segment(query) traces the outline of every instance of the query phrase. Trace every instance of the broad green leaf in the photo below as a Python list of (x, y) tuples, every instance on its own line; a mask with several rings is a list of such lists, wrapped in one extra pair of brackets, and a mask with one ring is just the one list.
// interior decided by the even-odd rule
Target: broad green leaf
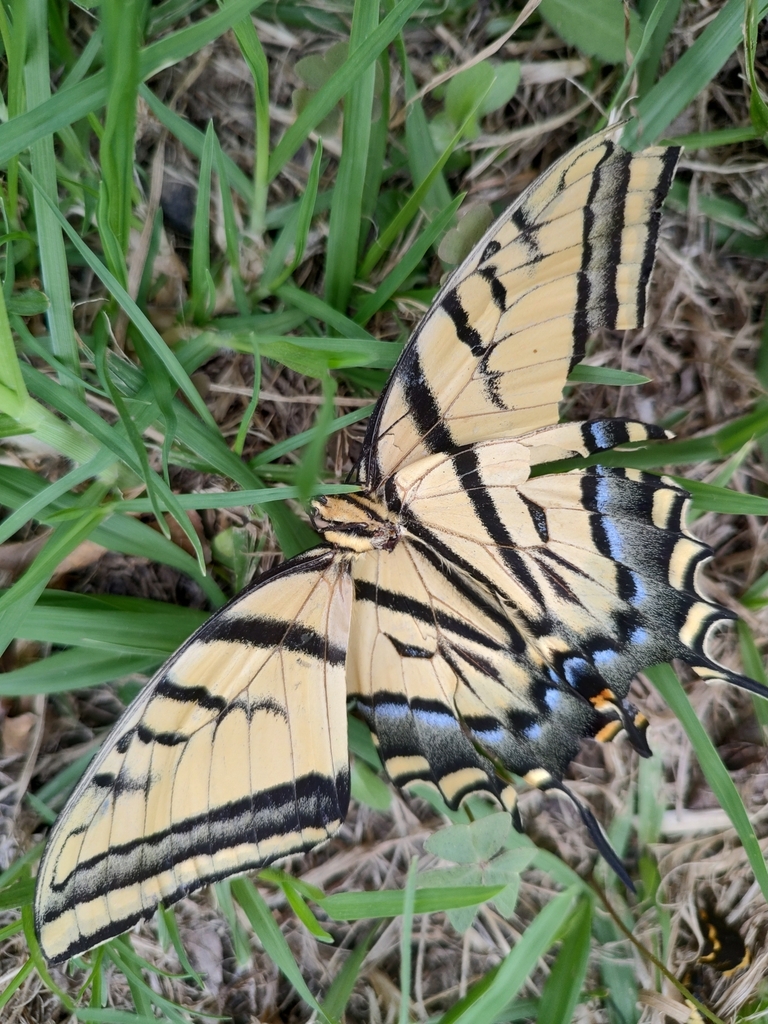
[[(446, 88), (445, 111), (455, 127), (462, 125), (473, 112), (479, 116), (482, 106), (487, 100), (496, 77), (492, 65), (487, 61), (483, 61), (470, 67), (451, 78)], [(464, 131), (470, 137), (474, 137), (479, 129), (476, 117), (474, 122), (466, 125)]]
[[(351, 794), (354, 799), (380, 811), (387, 811), (391, 805), (392, 793), (388, 785), (361, 759), (354, 759), (351, 765)], [(2, 679), (0, 679), (0, 693), (2, 693)]]
[(425, 849), (441, 858), (463, 864), (489, 860), (502, 849), (512, 827), (511, 816), (507, 813), (496, 813), (487, 816), (468, 825), (458, 825), (448, 826), (428, 838), (425, 842)]
[(490, 113), (506, 105), (516, 93), (521, 77), (521, 64), (517, 61), (505, 61), (498, 63), (492, 63), (495, 77), (490, 89), (481, 103), (480, 111), (482, 115)]
[(627, 45), (633, 54), (639, 46), (641, 32), (639, 18), (634, 10), (629, 9), (629, 40), (625, 41), (625, 9), (620, 0), (590, 0), (577, 4), (567, 0), (542, 0), (538, 10), (541, 16), (563, 40), (590, 56), (594, 56), (608, 64), (621, 64), (625, 62)]
[(494, 218), (492, 208), (487, 204), (479, 204), (467, 210), (459, 220), (456, 226), (444, 236), (437, 253), (441, 259), (448, 263), (456, 265), (460, 263), (467, 257), (474, 246), (482, 237), (490, 226)]

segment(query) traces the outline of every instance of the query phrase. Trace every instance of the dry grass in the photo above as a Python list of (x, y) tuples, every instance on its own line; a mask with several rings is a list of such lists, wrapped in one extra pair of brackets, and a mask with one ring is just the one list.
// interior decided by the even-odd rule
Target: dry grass
[[(684, 154), (679, 177), (691, 183), (689, 211), (665, 215), (646, 328), (635, 333), (602, 335), (589, 361), (646, 374), (653, 382), (640, 388), (575, 387), (566, 399), (568, 418), (618, 414), (655, 422), (674, 420), (678, 437), (700, 436), (747, 412), (762, 389), (755, 376), (768, 274), (766, 260), (731, 254), (696, 208), (700, 196), (731, 196), (742, 202), (760, 232), (768, 230), (765, 151), (756, 143)], [(705, 887), (754, 955), (751, 967), (731, 979), (705, 971), (701, 996), (726, 1020), (758, 991), (768, 968), (768, 911), (730, 824), (705, 783), (680, 724), (642, 677), (634, 683), (632, 698), (651, 718), (650, 743), (660, 760), (665, 815), (653, 851), (661, 878), (659, 898), (668, 914), (672, 973), (679, 976), (701, 946), (695, 901)], [(469, 189), (468, 203), (510, 201), (543, 168), (572, 145), (585, 112), (596, 117), (611, 90), (607, 76), (587, 91), (584, 60), (544, 28), (533, 40), (508, 42), (501, 55), (524, 61), (522, 85), (512, 104), (486, 119), (472, 148), (474, 164), (451, 177), (451, 190)], [(5, 702), (0, 787), (4, 808), (0, 857), (5, 866), (43, 834), (17, 783), (36, 788), (81, 754), (120, 710), (110, 690), (97, 688), (54, 699), (42, 724), (40, 700)], [(192, 962), (206, 977), (205, 988), (158, 974), (151, 984), (189, 1010), (236, 1021), (305, 1021), (308, 1012), (267, 955), (256, 948), (250, 964), (236, 964), (230, 931), (207, 891), (179, 905), (178, 926)], [(439, 914), (421, 917), (415, 924), (411, 1013), (421, 1021), (446, 1009), (510, 950), (527, 923), (554, 892), (554, 882), (544, 874), (528, 873), (511, 923), (486, 906), (463, 937)], [(442, 822), (424, 802), (395, 793), (389, 814), (355, 805), (339, 837), (323, 849), (290, 861), (290, 872), (329, 891), (402, 887), (412, 854), (424, 856), (423, 841)], [(225, 150), (249, 174), (253, 149), (251, 80), (231, 35), (153, 81), (153, 90), (200, 129), (212, 117)], [(764, 848), (768, 850), (768, 763), (747, 695), (726, 686), (693, 682), (689, 697), (735, 780)], [(137, 139), (137, 161), (147, 169), (162, 154), (162, 205), (171, 231), (162, 264), (169, 281), (153, 310), (157, 324), (169, 325), (185, 292), (191, 192), (198, 181), (196, 164), (144, 109)], [(90, 550), (58, 577), (55, 585), (88, 593), (120, 593), (203, 607), (205, 597), (184, 576), (135, 558)], [(712, 595), (729, 606), (766, 570), (766, 526), (758, 518), (706, 514), (695, 528), (718, 552), (708, 571)], [(262, 398), (247, 437), (247, 458), (313, 425), (319, 384), (265, 360), (262, 370)], [(571, 785), (606, 822), (625, 811), (638, 777), (638, 761), (627, 742), (606, 746), (587, 744), (570, 771)], [(399, 919), (376, 930), (346, 1014), (346, 1021), (394, 1021), (399, 1013)], [(313, 992), (324, 992), (370, 923), (327, 924), (336, 944), (324, 947), (309, 936), (279, 894), (263, 890)], [(252, 357), (221, 351), (196, 375), (196, 382), (227, 441), (234, 439), (254, 381)], [(537, 791), (522, 797), (522, 814), (536, 843), (556, 852), (580, 873), (592, 870), (596, 854), (566, 805)], [(337, 41), (333, 35), (257, 22), (270, 64), (274, 125), (290, 123), (295, 60)], [(668, 134), (677, 135), (749, 122), (742, 66), (735, 56)], [(460, 38), (447, 29), (416, 29), (405, 38), (417, 85), (425, 87), (444, 64), (465, 60), (484, 45), (480, 11)], [(657, 970), (636, 950), (623, 943), (594, 947), (589, 989), (598, 990), (604, 958), (628, 959), (641, 988), (642, 1022), (683, 1021), (681, 999), (667, 982), (659, 996)], [(279, 549), (267, 525), (249, 522), (246, 509), (200, 514), (200, 535), (209, 540), (233, 522), (250, 536), (254, 569), (267, 567)], [(33, 973), (4, 1011), (7, 1024), (63, 1020), (56, 998)], [(721, 4), (686, 5), (663, 62), (670, 67)], [(270, 207), (289, 201), (303, 190), (311, 156), (306, 145), (272, 186)], [(364, 428), (357, 426), (332, 437), (326, 464), (340, 480), (353, 466)], [(729, 482), (738, 491), (766, 493), (763, 441), (750, 449)], [(175, 953), (162, 950), (152, 925), (133, 933), (134, 949), (164, 971), (181, 971)], [(323, 219), (313, 233), (297, 282), (311, 292), (323, 279)], [(87, 332), (96, 311), (93, 280), (83, 273), (72, 275), (78, 328)], [(50, 456), (23, 445), (7, 450), (6, 459), (57, 476), (64, 468)], [(6, 940), (0, 953), (0, 990), (27, 957), (24, 936)], [(639, 945), (656, 949), (659, 925), (656, 907), (640, 908), (633, 931)], [(125, 978), (113, 970), (106, 980), (113, 1007), (133, 1007)], [(171, 483), (180, 491), (214, 485), (193, 470), (175, 470)], [(752, 611), (747, 619), (762, 650), (768, 640), (768, 615)], [(577, 1021), (607, 1021), (597, 998), (579, 1007)], [(735, 636), (728, 630), (719, 641), (724, 662), (739, 665)], [(392, 124), (403, 119), (403, 81), (392, 80)], [(10, 581), (30, 555), (16, 547), (2, 567)], [(52, 977), (72, 994), (85, 976), (56, 969)], [(258, 283), (262, 264), (255, 248), (246, 263), (246, 285)], [(543, 962), (521, 995), (538, 996), (549, 967)], [(20, 642), (3, 663), (13, 668), (37, 652)], [(390, 313), (375, 324), (379, 337), (395, 337), (398, 326)], [(691, 477), (710, 480), (719, 468), (700, 463), (687, 469)], [(397, 316), (413, 326), (422, 311), (404, 301)], [(213, 238), (223, 245), (222, 225), (213, 224)]]

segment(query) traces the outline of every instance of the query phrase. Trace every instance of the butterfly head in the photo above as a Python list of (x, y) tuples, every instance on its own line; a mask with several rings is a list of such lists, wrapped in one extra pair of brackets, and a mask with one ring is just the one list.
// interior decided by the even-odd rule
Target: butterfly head
[(343, 550), (360, 553), (374, 549), (392, 551), (399, 540), (399, 527), (393, 515), (384, 505), (361, 493), (317, 497), (311, 502), (310, 514), (314, 525), (327, 542)]

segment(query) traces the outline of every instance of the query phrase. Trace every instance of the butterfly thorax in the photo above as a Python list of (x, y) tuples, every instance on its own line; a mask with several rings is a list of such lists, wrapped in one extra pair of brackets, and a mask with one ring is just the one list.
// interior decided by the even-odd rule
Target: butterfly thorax
[(312, 502), (311, 511), (314, 524), (327, 542), (347, 551), (361, 553), (374, 549), (393, 550), (399, 538), (399, 527), (395, 516), (384, 504), (362, 493), (352, 493), (319, 497)]

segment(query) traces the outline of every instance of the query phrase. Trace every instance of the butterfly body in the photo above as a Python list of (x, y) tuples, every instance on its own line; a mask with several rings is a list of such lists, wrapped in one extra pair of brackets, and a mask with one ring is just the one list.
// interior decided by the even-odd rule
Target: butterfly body
[[(519, 819), (514, 781), (568, 792), (561, 779), (585, 736), (609, 740), (622, 729), (639, 753), (647, 757), (646, 720), (627, 700), (631, 678), (645, 666), (680, 656), (706, 678), (721, 678), (763, 694), (760, 685), (717, 664), (706, 651), (713, 628), (731, 614), (704, 596), (698, 569), (711, 552), (685, 529), (686, 491), (667, 478), (598, 466), (547, 475), (548, 463), (666, 437), (659, 428), (616, 418), (559, 424), (558, 405), (569, 372), (595, 329), (642, 325), (663, 199), (671, 182), (678, 152), (659, 148), (632, 155), (612, 142), (607, 132), (587, 139), (541, 176), (496, 223), (448, 280), (402, 354), (371, 417), (357, 471), (361, 492), (317, 499), (311, 512), (325, 543), (266, 574), (213, 616), (160, 670), (125, 714), (75, 790), (53, 829), (38, 875), (34, 920), (43, 951), (53, 963), (88, 949), (204, 884), (316, 845), (339, 831), (350, 799), (346, 709), (352, 705), (370, 726), (391, 779), (400, 786), (417, 780), (434, 787), (453, 809), (471, 793), (481, 793)], [(569, 794), (600, 851), (632, 885), (590, 811)]]

